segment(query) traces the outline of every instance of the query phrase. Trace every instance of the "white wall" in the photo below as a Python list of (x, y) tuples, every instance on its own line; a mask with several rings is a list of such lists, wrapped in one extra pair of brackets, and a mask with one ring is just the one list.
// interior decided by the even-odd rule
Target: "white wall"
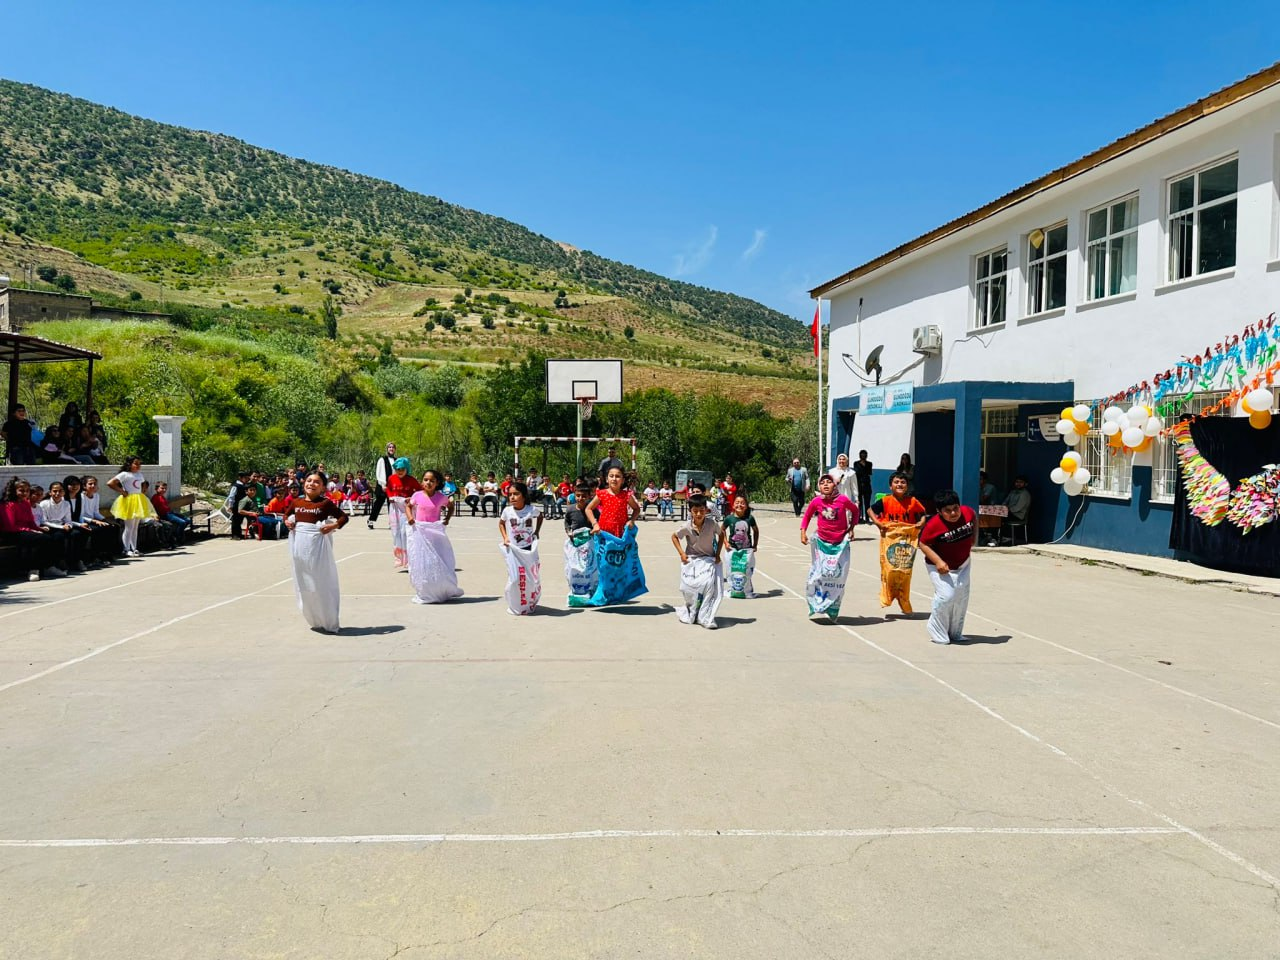
[[(1172, 367), (1185, 354), (1194, 354), (1280, 308), (1280, 207), (1276, 186), (1280, 173), (1280, 89), (1273, 88), (1155, 141), (848, 285), (831, 295), (830, 378), (832, 398), (856, 394), (863, 385), (839, 358), (851, 353), (860, 364), (872, 347), (884, 343), (883, 361), (886, 378), (919, 357), (910, 350), (913, 327), (938, 324), (943, 334), (943, 352), (905, 375), (918, 386), (966, 380), (1075, 381), (1077, 398), (1103, 397)], [(1239, 157), (1237, 263), (1231, 273), (1169, 285), (1166, 280), (1167, 244), (1163, 219), (1169, 177), (1235, 152)], [(1100, 303), (1085, 303), (1084, 211), (1135, 192), (1140, 195), (1137, 292)], [(1066, 219), (1068, 227), (1067, 307), (1027, 319), (1024, 261), (1027, 233)], [(1004, 244), (1009, 250), (1009, 288), (1004, 325), (970, 332), (974, 308), (971, 286), (974, 256)], [(900, 445), (906, 416), (858, 417), (852, 443), (883, 451)], [(863, 298), (860, 344), (856, 321), (859, 297)], [(901, 239), (886, 237), (886, 248)], [(953, 211), (939, 211), (939, 222)]]

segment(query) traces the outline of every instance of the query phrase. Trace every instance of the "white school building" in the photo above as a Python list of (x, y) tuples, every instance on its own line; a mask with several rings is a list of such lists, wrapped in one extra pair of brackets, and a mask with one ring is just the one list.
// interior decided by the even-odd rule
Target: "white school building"
[[(811, 290), (812, 296), (830, 301), (828, 441), (831, 455), (866, 449), (875, 464), (875, 491), (882, 492), (902, 452), (913, 455), (918, 493), (954, 486), (965, 503), (977, 505), (980, 468), (1003, 493), (1019, 473), (1028, 476), (1032, 493), (1031, 540), (1046, 541), (1067, 534), (1066, 542), (1168, 556), (1170, 520), (1178, 473), (1169, 441), (1160, 441), (1146, 454), (1112, 457), (1096, 429), (1079, 448), (1094, 478), (1083, 501), (1069, 499), (1047, 476), (1067, 448), (1038, 436), (1039, 415), (1056, 415), (1066, 404), (1105, 397), (1142, 382), (1280, 309), (1280, 68), (1278, 62)], [(865, 367), (869, 353), (881, 344), (881, 394)], [(1194, 398), (1189, 410), (1215, 402), (1221, 391)]]

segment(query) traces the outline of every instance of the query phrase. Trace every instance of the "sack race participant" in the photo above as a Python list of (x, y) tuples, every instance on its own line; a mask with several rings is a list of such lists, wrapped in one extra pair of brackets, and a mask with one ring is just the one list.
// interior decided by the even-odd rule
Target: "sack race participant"
[(413, 602), (421, 604), (440, 603), (463, 595), (463, 591), (457, 584), (455, 555), (446, 531), (452, 512), (452, 501), (443, 491), (439, 471), (428, 470), (423, 474), (422, 488), (411, 496), (405, 506), (409, 530), (407, 540), (410, 581), (415, 591)]
[(927, 627), (930, 638), (934, 643), (945, 644), (964, 641), (963, 629), (970, 592), (971, 552), (976, 540), (978, 525), (974, 510), (960, 504), (958, 493), (945, 489), (934, 496), (939, 513), (928, 520), (920, 534), (919, 543), (935, 591), (930, 618)]
[(585, 481), (581, 481), (571, 491), (575, 499), (570, 503), (566, 497), (564, 520), (566, 539), (564, 547), (565, 575), (569, 590), (569, 606), (585, 605), (594, 595), (598, 582), (595, 541), (591, 532), (591, 524), (582, 508), (591, 500), (592, 490)]
[(914, 612), (910, 600), (911, 574), (919, 532), (923, 525), (926, 511), (923, 505), (909, 493), (910, 478), (905, 473), (894, 473), (890, 480), (890, 493), (873, 504), (870, 510), (872, 520), (880, 531), (881, 581), (880, 604), (886, 608), (896, 599), (902, 612), (908, 614)]
[(807, 528), (812, 518), (817, 517), (817, 536), (812, 545), (812, 561), (806, 585), (806, 598), (811, 619), (825, 616), (834, 621), (838, 618), (850, 564), (850, 541), (859, 516), (857, 506), (837, 491), (836, 479), (825, 473), (818, 481), (819, 493), (806, 507), (801, 523), (801, 544), (809, 545)]
[(728, 574), (726, 580), (726, 592), (731, 598), (754, 598), (753, 577), (760, 534), (760, 530), (751, 512), (746, 494), (739, 491), (735, 493), (732, 504), (732, 511), (723, 524), (722, 533), (722, 548), (728, 555)]
[(723, 592), (720, 559), (722, 541), (718, 524), (709, 517), (709, 508), (706, 499), (700, 495), (690, 496), (687, 504), (690, 518), (674, 532), (671, 539), (682, 563), (680, 589), (685, 604), (676, 610), (678, 619), (685, 624), (698, 624), (708, 629), (718, 629), (715, 617)]
[(325, 480), (321, 474), (313, 472), (304, 480), (304, 497), (291, 502), (286, 512), (284, 522), (290, 533), (289, 539), (298, 608), (311, 628), (321, 633), (337, 633), (339, 629), (340, 584), (330, 535), (349, 521), (349, 517), (325, 496)]
[(394, 461), (393, 473), (387, 480), (386, 491), (389, 502), (388, 517), (393, 543), (393, 556), (397, 569), (408, 570), (407, 536), (408, 532), (407, 514), (404, 503), (420, 489), (420, 483), (408, 473), (411, 465), (409, 458), (401, 457)]
[(505, 592), (509, 612), (515, 615), (525, 615), (534, 612), (541, 594), (540, 561), (538, 550), (538, 538), (542, 522), (542, 514), (528, 502), (528, 490), (525, 482), (513, 481), (508, 490), (508, 505), (500, 512), (499, 525), (508, 571), (508, 580)]

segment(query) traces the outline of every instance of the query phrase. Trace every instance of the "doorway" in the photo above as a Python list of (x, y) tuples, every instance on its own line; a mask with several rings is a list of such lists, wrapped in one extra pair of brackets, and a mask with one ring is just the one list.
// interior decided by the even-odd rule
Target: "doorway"
[(982, 413), (982, 469), (986, 471), (989, 480), (996, 486), (998, 497), (1001, 501), (1012, 487), (1014, 478), (1017, 474), (1017, 445), (1020, 435), (1017, 430), (1017, 406), (983, 408)]

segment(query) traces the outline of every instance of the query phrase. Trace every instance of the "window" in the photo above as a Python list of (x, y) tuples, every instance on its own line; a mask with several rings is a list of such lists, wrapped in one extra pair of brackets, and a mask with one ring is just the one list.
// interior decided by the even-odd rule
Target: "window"
[(1001, 248), (979, 255), (976, 259), (976, 311), (974, 327), (981, 328), (1003, 323), (1005, 319), (1005, 303), (1006, 299), (1008, 254), (1007, 248)]
[(1082, 455), (1082, 464), (1091, 474), (1088, 491), (1089, 495), (1099, 495), (1129, 499), (1132, 485), (1131, 457), (1108, 447), (1108, 438), (1101, 432), (1102, 420), (1102, 410), (1095, 407), (1090, 431), (1075, 448)]
[(1236, 239), (1238, 159), (1233, 158), (1179, 177), (1169, 182), (1169, 280), (1173, 282), (1235, 266), (1236, 259)]
[[(1152, 445), (1152, 468), (1153, 472), (1151, 498), (1153, 502), (1173, 503), (1181, 475), (1175, 445), (1168, 436), (1162, 436)], [(1198, 414), (1227, 396), (1225, 391), (1199, 393), (1189, 396), (1169, 398), (1182, 401), (1178, 414), (1166, 419), (1166, 426), (1176, 422), (1180, 414)], [(1229, 409), (1219, 415), (1231, 415)]]
[(1028, 292), (1027, 313), (1031, 315), (1065, 307), (1066, 301), (1067, 225), (1063, 223), (1051, 227), (1033, 230), (1027, 237), (1027, 260)]
[(1138, 212), (1138, 196), (1133, 195), (1087, 212), (1087, 277), (1086, 300), (1096, 300), (1136, 290), (1136, 280)]

